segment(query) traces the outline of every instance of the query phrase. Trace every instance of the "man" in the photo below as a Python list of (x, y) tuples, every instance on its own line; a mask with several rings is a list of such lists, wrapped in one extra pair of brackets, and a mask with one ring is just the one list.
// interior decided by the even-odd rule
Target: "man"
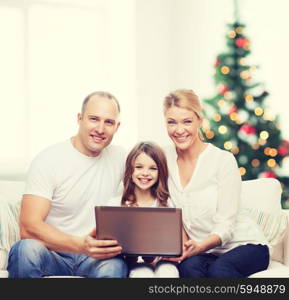
[(105, 92), (94, 92), (86, 97), (82, 106), (82, 111), (78, 115), (79, 129), (77, 135), (66, 141), (52, 146), (44, 150), (33, 160), (28, 173), (26, 187), (22, 201), (20, 217), (20, 228), (21, 240), (14, 244), (10, 251), (8, 265), (9, 277), (79, 276), (96, 278), (103, 277), (127, 277), (127, 267), (123, 259), (119, 255), (122, 249), (115, 240), (98, 240), (96, 236), (94, 210), (94, 206), (103, 204), (116, 193), (124, 171), (125, 153), (120, 147), (109, 145), (119, 126), (119, 103), (113, 95)]

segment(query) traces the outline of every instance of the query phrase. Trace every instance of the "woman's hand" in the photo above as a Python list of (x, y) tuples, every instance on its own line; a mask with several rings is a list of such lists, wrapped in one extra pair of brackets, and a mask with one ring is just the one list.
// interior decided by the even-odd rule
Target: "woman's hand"
[(82, 252), (88, 256), (89, 256), (96, 259), (108, 259), (120, 254), (122, 250), (121, 246), (119, 246), (118, 242), (115, 240), (98, 240), (96, 237), (96, 229), (94, 228), (85, 238), (84, 236), (83, 245), (83, 250)]
[(199, 254), (203, 252), (203, 247), (202, 249), (201, 244), (196, 242), (192, 240), (188, 240), (184, 243), (183, 247), (183, 251), (182, 256), (178, 257), (170, 258), (162, 258), (169, 261), (180, 262), (189, 257), (195, 255)]
[(202, 253), (203, 252), (203, 248), (200, 243), (197, 242), (192, 240), (189, 240), (185, 242), (184, 247), (184, 251), (183, 256), (185, 256), (185, 258)]
[(197, 242), (191, 239), (189, 239), (184, 242), (183, 249), (183, 253), (181, 257), (173, 258), (166, 258), (167, 260), (180, 262), (181, 261), (191, 256), (206, 252), (207, 250), (212, 249), (222, 244), (221, 238), (218, 235), (212, 234), (205, 240), (201, 242)]

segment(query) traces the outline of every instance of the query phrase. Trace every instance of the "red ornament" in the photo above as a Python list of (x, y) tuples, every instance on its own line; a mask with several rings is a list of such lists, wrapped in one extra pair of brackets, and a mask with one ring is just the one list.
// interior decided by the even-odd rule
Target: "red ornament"
[(283, 140), (281, 146), (278, 147), (278, 154), (281, 156), (285, 156), (289, 154), (289, 141), (285, 140)]
[(216, 67), (221, 64), (221, 61), (218, 59), (217, 59), (214, 64), (214, 67)]
[(277, 178), (276, 174), (274, 172), (270, 171), (265, 171), (259, 175), (259, 177), (264, 178)]
[(218, 90), (220, 94), (223, 94), (229, 90), (228, 86), (222, 84), (220, 85), (219, 86)]
[(281, 156), (286, 156), (289, 152), (287, 148), (283, 146), (279, 146), (281, 147), (278, 147), (278, 154)]
[(243, 48), (247, 46), (249, 42), (248, 41), (247, 39), (243, 38), (237, 38), (235, 41), (235, 45), (240, 48)]
[(230, 109), (229, 114), (236, 113), (238, 110), (236, 106), (234, 106)]
[(241, 131), (246, 134), (248, 135), (255, 134), (256, 132), (256, 128), (253, 126), (249, 124), (245, 124), (240, 128), (240, 132)]

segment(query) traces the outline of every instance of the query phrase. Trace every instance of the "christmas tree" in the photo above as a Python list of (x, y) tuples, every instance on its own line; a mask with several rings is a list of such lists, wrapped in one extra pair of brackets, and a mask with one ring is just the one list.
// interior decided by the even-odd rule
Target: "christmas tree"
[(204, 136), (211, 142), (219, 147), (232, 152), (235, 156), (237, 160), (242, 180), (256, 179), (262, 177), (268, 177), (277, 178), (281, 183), (283, 189), (282, 198), (282, 204), (283, 208), (289, 208), (289, 179), (282, 169), (282, 165), (288, 157), (289, 151), (289, 141), (283, 140), (278, 117), (272, 112), (266, 103), (266, 99), (269, 94), (264, 88), (263, 84), (254, 82), (253, 77), (253, 72), (258, 68), (254, 65), (249, 65), (247, 57), (250, 53), (250, 42), (244, 33), (245, 25), (240, 23), (237, 19), (232, 24), (228, 24), (228, 30), (226, 35), (227, 47), (227, 51), (218, 55), (214, 65), (215, 72), (214, 77), (216, 88), (216, 95), (208, 99), (203, 99), (206, 114), (203, 126)]

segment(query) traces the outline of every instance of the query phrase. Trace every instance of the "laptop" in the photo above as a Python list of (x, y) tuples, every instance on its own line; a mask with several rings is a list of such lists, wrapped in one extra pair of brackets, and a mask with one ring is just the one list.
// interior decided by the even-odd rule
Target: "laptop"
[(126, 207), (104, 206), (95, 206), (96, 228), (98, 239), (116, 239), (123, 249), (122, 253), (129, 256), (154, 256), (177, 257), (182, 255), (182, 214), (180, 208), (139, 207)]

